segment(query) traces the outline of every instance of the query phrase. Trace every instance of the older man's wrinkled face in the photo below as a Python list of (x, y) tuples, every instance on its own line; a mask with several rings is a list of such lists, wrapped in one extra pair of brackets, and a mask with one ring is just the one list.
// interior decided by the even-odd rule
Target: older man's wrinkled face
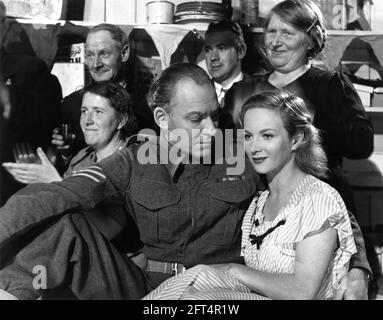
[(94, 81), (96, 82), (114, 80), (119, 81), (118, 76), (119, 78), (122, 68), (122, 63), (126, 61), (128, 57), (123, 53), (123, 48), (119, 48), (118, 42), (113, 39), (109, 31), (102, 30), (100, 31), (92, 32), (88, 34), (86, 42), (85, 61), (86, 64)]

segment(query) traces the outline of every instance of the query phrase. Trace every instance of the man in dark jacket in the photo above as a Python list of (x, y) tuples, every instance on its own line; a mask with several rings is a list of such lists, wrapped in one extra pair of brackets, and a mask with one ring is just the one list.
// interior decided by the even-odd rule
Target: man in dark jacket
[(225, 95), (232, 87), (236, 83), (246, 80), (249, 76), (242, 71), (242, 61), (246, 55), (247, 47), (244, 40), (244, 36), (241, 28), (238, 23), (228, 21), (210, 22), (206, 32), (204, 46), (205, 60), (208, 72), (213, 81), (219, 103), (223, 108)]

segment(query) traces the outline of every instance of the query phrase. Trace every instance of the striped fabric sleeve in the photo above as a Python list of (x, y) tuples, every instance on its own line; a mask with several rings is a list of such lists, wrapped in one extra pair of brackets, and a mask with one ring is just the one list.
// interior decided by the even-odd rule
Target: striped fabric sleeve
[(329, 285), (336, 289), (347, 271), (351, 257), (356, 252), (356, 248), (348, 212), (343, 201), (337, 191), (326, 184), (321, 182), (317, 185), (319, 189), (312, 193), (304, 200), (306, 202), (301, 211), (302, 227), (296, 240), (297, 242), (306, 238), (314, 235), (328, 228), (332, 228), (337, 231), (337, 234), (339, 246), (335, 252), (329, 267), (330, 272), (327, 273)]
[(348, 213), (344, 203), (337, 191), (328, 186), (323, 183), (317, 184), (317, 190), (314, 189), (304, 200), (305, 202), (301, 211), (301, 230), (297, 240), (299, 239), (303, 240), (306, 236), (312, 235), (319, 231), (323, 230), (330, 226), (329, 221), (333, 221), (337, 220), (346, 222), (344, 226), (352, 234), (351, 226), (348, 217)]

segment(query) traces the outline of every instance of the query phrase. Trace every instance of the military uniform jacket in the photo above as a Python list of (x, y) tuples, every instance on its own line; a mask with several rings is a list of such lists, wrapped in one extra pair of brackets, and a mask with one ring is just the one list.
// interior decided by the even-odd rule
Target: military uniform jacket
[[(7, 245), (12, 245), (18, 237), (51, 218), (75, 210), (88, 210), (105, 201), (122, 201), (137, 223), (144, 246), (144, 252), (148, 258), (160, 261), (179, 262), (189, 267), (199, 263), (241, 262), (239, 252), (240, 248), (242, 219), (256, 191), (259, 179), (247, 159), (244, 171), (241, 175), (227, 176), (228, 165), (224, 163), (208, 165), (198, 164), (143, 164), (139, 157), (141, 144), (134, 144), (122, 148), (112, 156), (59, 182), (48, 184), (37, 184), (28, 186), (11, 199), (0, 210), (0, 250)], [(158, 144), (150, 143), (148, 149), (157, 151)]]

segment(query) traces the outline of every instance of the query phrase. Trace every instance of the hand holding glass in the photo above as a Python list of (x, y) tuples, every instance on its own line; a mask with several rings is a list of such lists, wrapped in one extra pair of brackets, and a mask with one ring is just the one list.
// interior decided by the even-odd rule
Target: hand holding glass
[(71, 128), (70, 125), (65, 123), (66, 124), (61, 124), (59, 127), (55, 128), (52, 137), (52, 144), (56, 146), (58, 150), (65, 150), (69, 149), (75, 137), (75, 135), (71, 132)]

